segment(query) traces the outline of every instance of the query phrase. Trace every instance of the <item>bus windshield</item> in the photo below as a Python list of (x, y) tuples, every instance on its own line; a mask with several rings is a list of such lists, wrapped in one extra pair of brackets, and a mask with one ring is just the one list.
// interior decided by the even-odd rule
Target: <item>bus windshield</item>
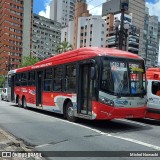
[(132, 94), (133, 95), (141, 94), (145, 94), (145, 88), (146, 90), (145, 81), (145, 75), (143, 61), (132, 61), (124, 59), (115, 59), (111, 58), (113, 59), (104, 59), (103, 61), (102, 70), (101, 83), (100, 88), (106, 92), (116, 95), (124, 95), (128, 96)]

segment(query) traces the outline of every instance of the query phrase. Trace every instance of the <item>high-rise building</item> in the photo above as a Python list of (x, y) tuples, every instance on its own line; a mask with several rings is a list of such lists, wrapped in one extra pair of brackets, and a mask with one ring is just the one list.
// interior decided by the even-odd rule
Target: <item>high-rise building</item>
[(34, 14), (33, 15), (33, 29), (32, 34), (33, 32), (32, 39), (32, 53), (36, 54), (36, 56), (42, 59), (49, 57), (55, 54), (55, 52), (61, 40), (61, 25), (60, 23), (50, 19)]
[(78, 21), (79, 17), (88, 17), (90, 15), (88, 10), (87, 9), (87, 5), (85, 1), (83, 0), (76, 0), (75, 6), (74, 21), (74, 37), (73, 42), (74, 40), (73, 47), (75, 49), (77, 48), (77, 44), (78, 38), (77, 40), (78, 36)]
[[(145, 1), (143, 0), (112, 0), (106, 0), (106, 1), (102, 6), (102, 16), (106, 16), (106, 15), (111, 13), (116, 14), (121, 12), (121, 10), (122, 6), (125, 7), (128, 13), (132, 13), (132, 24), (138, 28), (140, 29), (140, 33), (139, 46), (139, 55), (143, 54), (142, 53), (143, 43), (143, 36), (144, 24), (145, 8)], [(125, 6), (123, 6), (124, 5), (125, 3)]]
[(74, 36), (73, 38), (74, 34), (74, 21), (69, 21), (68, 26), (65, 27), (61, 29), (61, 42), (66, 41), (64, 42), (68, 42), (73, 46), (74, 41), (73, 40)]
[[(4, 75), (8, 73), (6, 72), (11, 69), (17, 68), (21, 62), (22, 52), (25, 54), (30, 54), (30, 49), (31, 45), (30, 41), (31, 35), (31, 16), (32, 12), (33, 0), (0, 0), (0, 75)], [(23, 50), (26, 49), (26, 52)]]
[(72, 21), (74, 18), (74, 10), (75, 0), (52, 0), (50, 4), (50, 19), (54, 20), (61, 23), (62, 26), (67, 26), (69, 21)]
[(92, 47), (90, 46), (99, 47), (105, 47), (106, 45), (106, 24), (104, 18), (103, 20), (101, 16), (91, 16), (87, 17), (79, 17), (78, 21), (77, 40), (77, 48), (86, 47)]
[(144, 25), (144, 33), (143, 38), (144, 36), (143, 43), (143, 53), (142, 55), (146, 62), (146, 67), (152, 66), (156, 66), (158, 63), (159, 44), (158, 31), (158, 17), (156, 16), (151, 16), (149, 15), (149, 11), (147, 7), (146, 10)]
[[(128, 14), (124, 14), (124, 27), (126, 23), (127, 24), (129, 25), (129, 28), (123, 30), (123, 31), (125, 34), (123, 38), (123, 44), (122, 49), (133, 53), (138, 54), (139, 48), (139, 29), (133, 25), (132, 24), (132, 16)], [(119, 44), (119, 35), (120, 31), (119, 28), (121, 27), (120, 24), (120, 20), (121, 14), (119, 13), (115, 14), (107, 14), (107, 16), (105, 17), (107, 25), (106, 32), (106, 47), (113, 48), (117, 48)], [(117, 30), (115, 26), (116, 21), (119, 21), (119, 26), (117, 26)]]
[(158, 66), (160, 66), (160, 22), (158, 22), (158, 32), (159, 44), (159, 51), (158, 62)]
[(90, 15), (88, 10), (87, 9), (87, 4), (80, 0), (77, 0), (75, 6), (75, 10), (74, 21), (70, 21), (68, 26), (62, 29), (61, 36), (61, 41), (66, 41), (70, 43), (73, 47), (74, 49), (84, 47), (88, 47), (92, 46), (99, 47), (105, 47), (106, 45), (106, 23), (104, 19), (102, 19), (102, 16), (92, 16)]

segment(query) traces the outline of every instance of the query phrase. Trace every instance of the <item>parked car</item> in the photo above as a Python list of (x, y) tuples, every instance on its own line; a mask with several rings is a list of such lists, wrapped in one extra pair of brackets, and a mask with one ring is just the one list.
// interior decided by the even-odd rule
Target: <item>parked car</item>
[(5, 100), (8, 101), (7, 90), (7, 88), (3, 88), (1, 94), (1, 100)]

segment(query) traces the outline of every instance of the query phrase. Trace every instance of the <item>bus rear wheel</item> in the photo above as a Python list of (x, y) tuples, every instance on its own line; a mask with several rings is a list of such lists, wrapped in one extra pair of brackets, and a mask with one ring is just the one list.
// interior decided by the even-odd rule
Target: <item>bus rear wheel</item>
[(18, 107), (22, 107), (20, 102), (20, 98), (18, 97), (17, 101)]
[(67, 103), (66, 108), (66, 116), (67, 120), (71, 121), (72, 122), (76, 122), (77, 120), (77, 119), (74, 115), (73, 103), (71, 101)]
[(22, 107), (25, 109), (27, 109), (27, 106), (26, 99), (27, 98), (23, 97), (22, 102)]

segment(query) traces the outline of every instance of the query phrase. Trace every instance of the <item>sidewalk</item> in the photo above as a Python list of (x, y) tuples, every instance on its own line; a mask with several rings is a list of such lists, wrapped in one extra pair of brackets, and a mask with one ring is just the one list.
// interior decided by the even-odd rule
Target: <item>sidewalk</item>
[[(25, 144), (23, 144), (23, 142), (16, 140), (17, 139), (2, 129), (0, 127), (0, 151), (6, 152), (9, 151), (24, 151), (22, 152), (33, 151), (30, 149), (26, 148)], [(8, 158), (0, 157), (0, 160), (44, 160), (44, 158), (31, 158), (33, 157), (27, 158), (18, 158), (20, 157)], [(1, 157), (1, 152), (0, 155)]]

